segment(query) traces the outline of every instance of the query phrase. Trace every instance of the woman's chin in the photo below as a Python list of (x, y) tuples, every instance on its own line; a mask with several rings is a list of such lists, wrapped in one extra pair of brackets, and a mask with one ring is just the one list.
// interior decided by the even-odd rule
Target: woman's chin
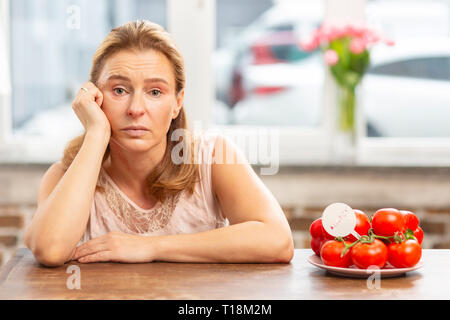
[(111, 143), (113, 147), (125, 150), (128, 152), (145, 152), (151, 150), (154, 145), (155, 145), (154, 141), (150, 141), (149, 139), (137, 138), (123, 138), (119, 139), (111, 139)]

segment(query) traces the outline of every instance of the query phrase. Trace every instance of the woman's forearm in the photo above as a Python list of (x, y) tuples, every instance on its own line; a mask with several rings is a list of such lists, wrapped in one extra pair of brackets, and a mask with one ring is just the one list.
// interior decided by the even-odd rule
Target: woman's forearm
[(287, 234), (288, 230), (282, 230), (258, 221), (250, 221), (246, 222), (208, 231), (192, 234), (184, 234), (163, 236), (159, 236), (149, 240), (153, 242), (153, 246), (155, 250), (156, 261), (182, 262), (225, 263), (287, 263), (292, 259), (293, 253), (293, 244), (291, 236)]
[(98, 176), (108, 141), (100, 134), (92, 134), (88, 133), (77, 155), (70, 166), (47, 199), (37, 210), (29, 227), (27, 244), (35, 255), (46, 256), (45, 260), (52, 260), (56, 264), (63, 262), (67, 259), (84, 233), (88, 221)]

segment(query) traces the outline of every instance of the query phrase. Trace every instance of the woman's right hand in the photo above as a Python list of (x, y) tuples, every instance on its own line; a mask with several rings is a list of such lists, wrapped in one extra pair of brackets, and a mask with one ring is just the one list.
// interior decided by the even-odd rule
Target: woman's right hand
[(102, 135), (105, 139), (109, 141), (111, 130), (110, 124), (105, 114), (102, 110), (103, 96), (102, 92), (91, 81), (83, 83), (82, 88), (86, 88), (88, 90), (80, 89), (72, 104), (73, 109), (86, 131), (86, 134), (97, 134)]

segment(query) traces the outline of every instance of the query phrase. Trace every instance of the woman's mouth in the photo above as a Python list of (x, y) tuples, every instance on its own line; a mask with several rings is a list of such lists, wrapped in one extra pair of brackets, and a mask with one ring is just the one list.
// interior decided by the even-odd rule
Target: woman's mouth
[(132, 137), (139, 137), (144, 135), (148, 133), (149, 131), (149, 130), (143, 127), (128, 127), (121, 130)]

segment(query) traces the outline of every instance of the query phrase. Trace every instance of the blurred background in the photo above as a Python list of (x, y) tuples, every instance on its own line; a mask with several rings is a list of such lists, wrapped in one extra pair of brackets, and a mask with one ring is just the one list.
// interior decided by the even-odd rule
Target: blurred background
[[(23, 244), (23, 230), (34, 213), (39, 182), (47, 168), (61, 157), (63, 148), (69, 140), (82, 132), (82, 127), (71, 108), (71, 104), (82, 83), (88, 80), (93, 53), (112, 28), (131, 20), (146, 19), (160, 24), (172, 33), (186, 59), (187, 81), (185, 106), (191, 121), (200, 123), (203, 127), (250, 135), (262, 129), (276, 129), (279, 138), (278, 171), (271, 175), (261, 175), (259, 168), (268, 165), (260, 159), (251, 163), (261, 178), (278, 199), (291, 225), (296, 248), (309, 248), (309, 226), (331, 202), (344, 202), (371, 215), (379, 208), (388, 207), (410, 210), (418, 215), (425, 233), (423, 248), (450, 248), (450, 0), (128, 0), (0, 0), (0, 266)], [(302, 50), (298, 44), (325, 21), (363, 22), (381, 30), (395, 41), (395, 46), (376, 46), (371, 51), (371, 65), (358, 92), (358, 144), (355, 157), (350, 161), (340, 161), (334, 152), (333, 130), (335, 121), (336, 89), (319, 50), (308, 52)]]

